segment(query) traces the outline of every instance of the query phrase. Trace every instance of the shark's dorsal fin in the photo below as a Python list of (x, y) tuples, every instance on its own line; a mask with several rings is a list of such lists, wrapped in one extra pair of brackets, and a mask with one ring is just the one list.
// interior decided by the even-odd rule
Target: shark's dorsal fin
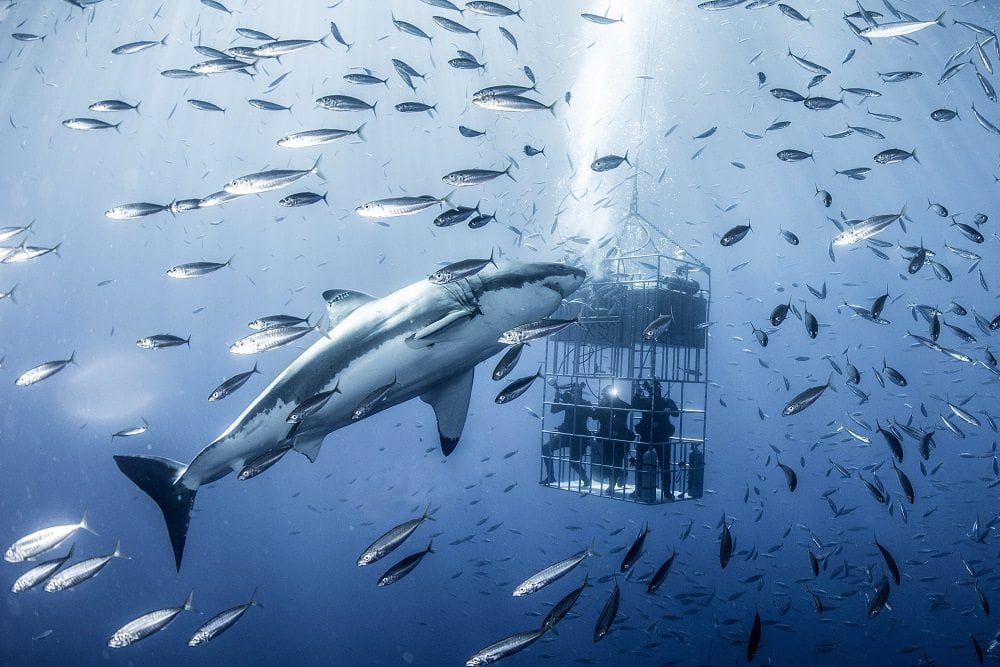
[(445, 456), (450, 455), (457, 445), (466, 421), (474, 374), (474, 369), (470, 367), (467, 371), (443, 381), (437, 386), (421, 395), (420, 399), (433, 407), (437, 418), (440, 441), (442, 451)]
[(376, 299), (370, 295), (360, 292), (342, 289), (325, 290), (322, 295), (326, 302), (330, 330), (338, 324), (348, 315), (359, 307)]

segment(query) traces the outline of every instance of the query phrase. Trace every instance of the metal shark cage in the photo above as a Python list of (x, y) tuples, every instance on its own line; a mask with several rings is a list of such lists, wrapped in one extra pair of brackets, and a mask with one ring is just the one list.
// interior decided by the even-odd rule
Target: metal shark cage
[[(622, 257), (609, 261), (607, 278), (584, 286), (554, 317), (578, 317), (579, 325), (570, 327), (547, 339), (543, 401), (541, 482), (552, 488), (647, 504), (702, 497), (704, 485), (707, 384), (707, 328), (710, 300), (710, 271), (702, 265), (658, 254)], [(653, 322), (670, 315), (670, 322), (656, 336), (644, 335)]]

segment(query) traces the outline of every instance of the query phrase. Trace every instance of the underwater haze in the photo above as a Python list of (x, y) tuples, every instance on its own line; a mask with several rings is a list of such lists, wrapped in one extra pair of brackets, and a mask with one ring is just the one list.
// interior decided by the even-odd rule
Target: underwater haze
[[(975, 665), (999, 660), (1000, 9), (988, 0), (0, 0), (0, 433), (3, 564), (0, 665)], [(469, 391), (456, 379), (476, 359), (433, 356), (496, 321), (491, 296), (470, 303), (406, 335), (427, 356), (426, 376), (393, 375), (403, 356), (373, 347), (355, 383), (316, 385), (295, 398), (275, 397), (286, 369), (320, 374), (323, 364), (302, 362), (306, 349), (359, 356), (361, 348), (337, 343), (338, 320), (390, 303), (399, 313), (424, 302), (378, 300), (410, 286), (419, 296), (439, 287), (427, 276), (463, 260), (469, 275), (446, 283), (440, 292), (521, 289), (501, 331), (553, 314), (561, 296), (586, 309), (587, 289), (575, 290), (584, 270), (590, 283), (616, 279), (618, 262), (641, 254), (684, 260), (710, 273), (704, 497), (649, 505), (543, 486), (542, 441), (552, 419), (543, 381), (502, 403), (494, 398), (515, 380), (546, 370), (542, 335), (525, 347), (515, 372), (499, 383), (489, 378), (501, 350), (492, 338), (478, 365), (457, 446), (445, 436)], [(360, 412), (321, 442), (298, 441), (311, 417), (246, 456), (213, 449), (226, 476), (206, 473), (192, 483), (190, 525), (184, 508), (179, 552), (151, 495), (169, 505), (187, 499), (183, 475), (196, 455), (232, 426), (248, 440), (275, 426), (244, 419), (259, 396), (280, 418), (323, 390)], [(576, 555), (579, 565), (530, 595), (512, 595), (520, 581)], [(395, 525), (414, 529), (378, 563), (359, 566), (359, 555)], [(74, 551), (54, 577), (13, 593), (14, 583), (34, 566)], [(253, 336), (252, 322), (278, 313), (295, 317), (276, 328), (285, 341)], [(99, 573), (59, 589), (59, 573), (88, 558)], [(584, 588), (566, 616), (543, 619), (568, 593)], [(226, 609), (222, 631), (194, 641), (197, 631)], [(502, 638), (525, 645), (473, 658)], [(409, 567), (389, 586), (379, 579), (398, 564)]]

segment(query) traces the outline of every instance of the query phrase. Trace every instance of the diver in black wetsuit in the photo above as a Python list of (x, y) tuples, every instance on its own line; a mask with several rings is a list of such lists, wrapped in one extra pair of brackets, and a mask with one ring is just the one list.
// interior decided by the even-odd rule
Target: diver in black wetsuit
[(641, 412), (641, 418), (634, 428), (638, 439), (636, 459), (641, 464), (644, 454), (651, 449), (656, 453), (661, 473), (661, 491), (664, 500), (672, 500), (673, 496), (670, 453), (671, 449), (670, 439), (676, 430), (669, 418), (679, 416), (679, 408), (672, 399), (662, 396), (660, 383), (655, 380), (651, 382), (634, 382), (633, 393), (639, 397), (633, 399), (633, 409)]
[(617, 486), (625, 486), (625, 458), (634, 435), (628, 424), (629, 415), (632, 408), (628, 403), (620, 398), (617, 388), (613, 384), (603, 387), (598, 405), (593, 410), (593, 418), (600, 424), (597, 436), (601, 454), (601, 461), (604, 467), (609, 473), (609, 485), (604, 493), (611, 496)]
[(570, 466), (578, 475), (584, 487), (590, 487), (591, 480), (581, 463), (584, 447), (589, 436), (586, 420), (593, 417), (592, 404), (583, 398), (583, 383), (578, 383), (556, 395), (556, 401), (549, 407), (552, 413), (565, 412), (563, 422), (556, 431), (542, 447), (542, 455), (547, 474), (542, 483), (547, 485), (557, 483), (554, 474), (552, 457), (557, 450), (570, 448)]

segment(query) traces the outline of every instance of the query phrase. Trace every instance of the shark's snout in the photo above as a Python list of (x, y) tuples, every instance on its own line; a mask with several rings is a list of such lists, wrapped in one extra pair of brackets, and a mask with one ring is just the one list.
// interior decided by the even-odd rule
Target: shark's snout
[(549, 288), (559, 292), (564, 299), (577, 290), (582, 284), (588, 275), (584, 270), (564, 265), (553, 265), (559, 267), (559, 271), (554, 271), (551, 275), (544, 280), (544, 285)]

